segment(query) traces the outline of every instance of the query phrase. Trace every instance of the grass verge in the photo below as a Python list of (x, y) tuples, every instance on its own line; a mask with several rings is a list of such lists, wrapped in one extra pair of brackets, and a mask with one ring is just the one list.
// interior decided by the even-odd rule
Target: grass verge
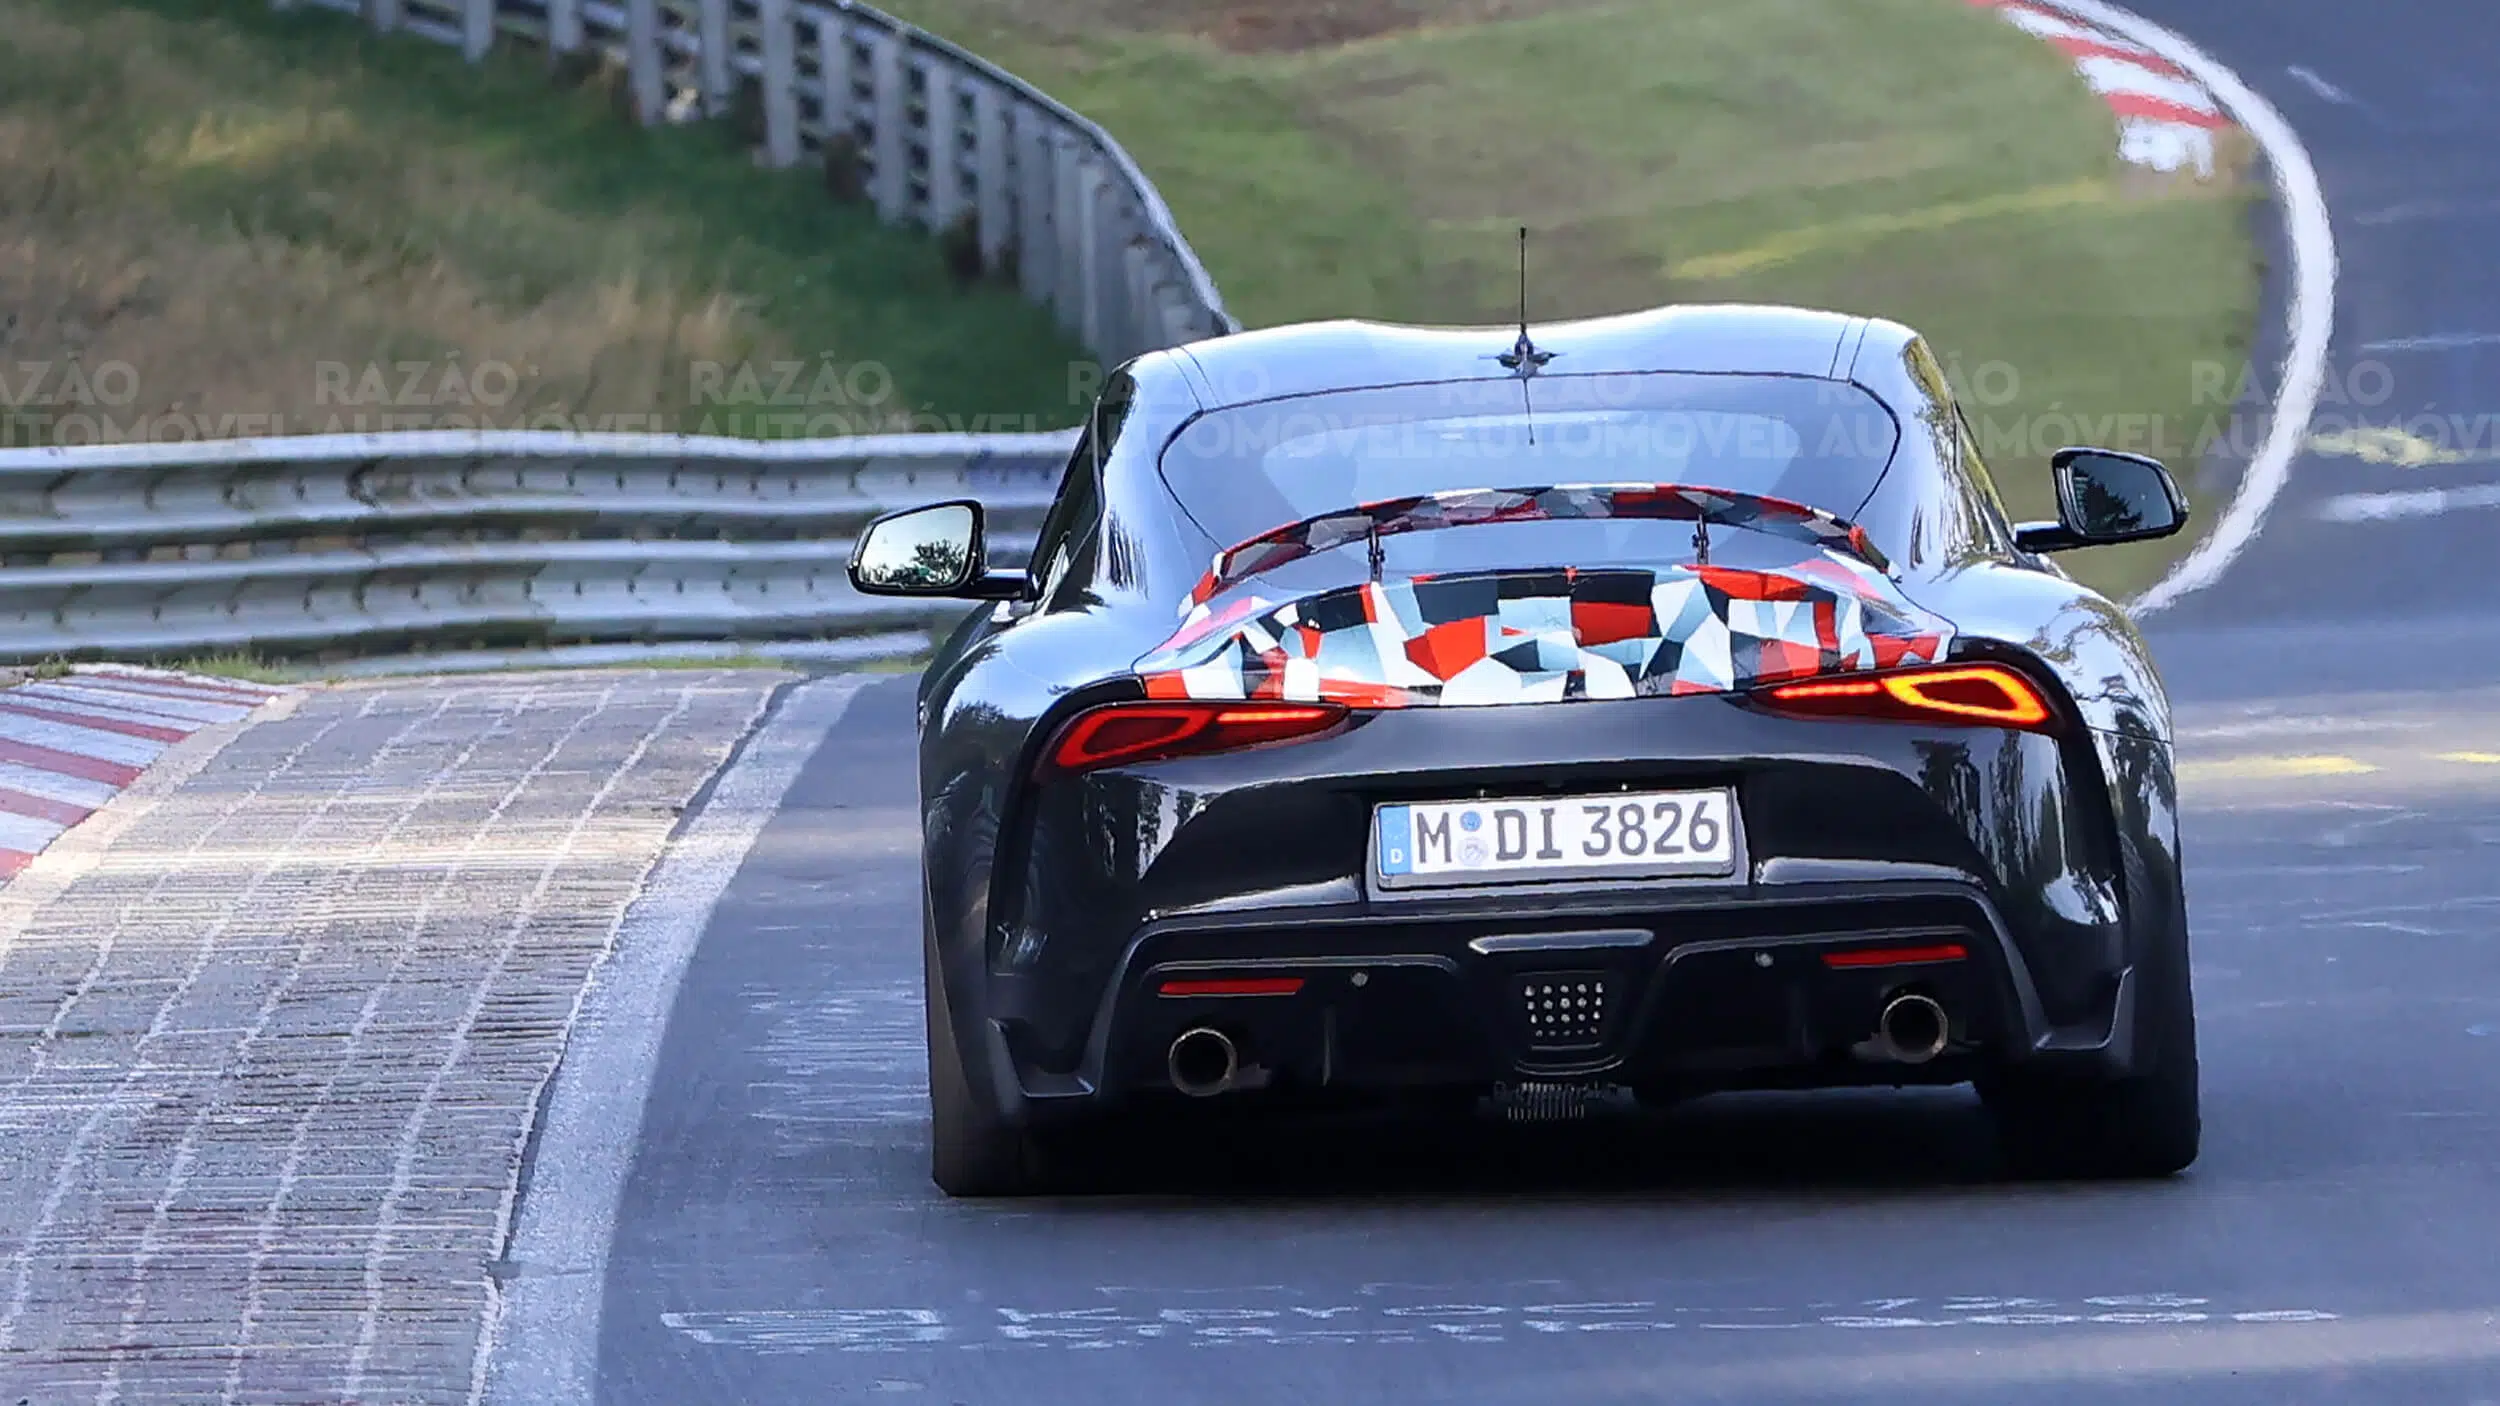
[[(510, 425), (776, 433), (896, 428), (1026, 429), (1074, 424), (1068, 363), (1083, 353), (1011, 288), (955, 285), (934, 242), (831, 200), (809, 175), (758, 170), (720, 123), (648, 131), (622, 121), (594, 87), (559, 88), (536, 59), (506, 51), (473, 68), (448, 49), (411, 38), (382, 38), (331, 12), (273, 13), (264, 0), (0, 0), (0, 359), (9, 366), (0, 408), (13, 444), (85, 438), (212, 437), (327, 429)], [(696, 366), (753, 362), (766, 405), (706, 400)], [(807, 373), (783, 391), (770, 362), (837, 363), (840, 389)]]
[[(2185, 471), (2228, 408), (2205, 386), (2236, 386), (2259, 299), (2244, 180), (2155, 179), (2118, 161), (2113, 118), (2056, 50), (1956, 0), (1088, 0), (890, 0), (903, 16), (987, 54), (1110, 127), (1156, 181), (1237, 314), (1256, 326), (1333, 315), (1441, 323), (1497, 323), (1514, 314), (1514, 227), (1535, 229), (1533, 312), (1555, 319), (1671, 302), (1787, 301), (1897, 318), (1926, 332), (1961, 387), (2000, 489), (2018, 516), (2049, 516), (2048, 453), (2078, 440), (2163, 454)], [(2187, 541), (2078, 554), (2077, 574), (2120, 593), (2150, 582)]]

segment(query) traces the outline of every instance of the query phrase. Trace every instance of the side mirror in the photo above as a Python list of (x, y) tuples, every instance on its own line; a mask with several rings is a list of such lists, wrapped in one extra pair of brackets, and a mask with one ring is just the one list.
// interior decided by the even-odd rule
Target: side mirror
[(2058, 522), (2022, 524), (2017, 529), (2017, 544), (2025, 551), (2039, 553), (2160, 538), (2176, 534), (2188, 520), (2188, 504), (2169, 470), (2159, 461), (2145, 456), (2092, 448), (2066, 448), (2051, 457), (2059, 504)]
[(854, 546), (848, 573), (854, 588), (867, 595), (951, 597), (996, 600), (1020, 599), (1030, 592), (1030, 577), (1022, 571), (993, 572), (985, 569), (984, 514), (978, 501), (960, 500), (887, 514), (870, 523)]

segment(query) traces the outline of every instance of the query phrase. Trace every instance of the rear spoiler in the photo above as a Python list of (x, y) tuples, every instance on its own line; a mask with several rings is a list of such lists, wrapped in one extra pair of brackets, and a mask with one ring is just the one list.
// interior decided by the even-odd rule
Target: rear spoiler
[(1351, 543), (1407, 533), (1504, 522), (1627, 519), (1703, 522), (1760, 531), (1847, 554), (1888, 575), (1891, 566), (1861, 527), (1816, 508), (1779, 498), (1701, 485), (1618, 483), (1451, 490), (1357, 505), (1286, 524), (1220, 552), (1182, 606), (1184, 615), (1249, 577), (1299, 559)]

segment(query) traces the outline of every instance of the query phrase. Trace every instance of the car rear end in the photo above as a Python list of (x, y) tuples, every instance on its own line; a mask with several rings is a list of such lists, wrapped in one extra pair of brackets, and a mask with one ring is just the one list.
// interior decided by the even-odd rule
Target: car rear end
[[(1649, 1092), (1961, 1079), (2104, 1031), (2123, 959), (2120, 865), (2092, 752), (2044, 676), (2013, 663), (1876, 672), (1874, 697), (1789, 689), (1497, 707), (1341, 708), (1254, 701), (1082, 703), (1055, 727), (1024, 796), (990, 963), (990, 1006), (1033, 1112), (1190, 1095), (1324, 1103), (1422, 1094), (1626, 1088)], [(1954, 711), (1906, 704), (1886, 680), (1924, 678)]]

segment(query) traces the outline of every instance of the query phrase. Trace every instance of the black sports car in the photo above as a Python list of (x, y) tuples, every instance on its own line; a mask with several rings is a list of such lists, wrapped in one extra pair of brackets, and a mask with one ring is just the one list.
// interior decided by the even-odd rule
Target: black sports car
[(1107, 379), (1025, 570), (986, 562), (980, 505), (955, 501), (884, 516), (861, 536), (850, 569), (858, 590), (984, 600), (941, 645), (920, 682), (926, 973), (935, 1181), (957, 1196), (1038, 1189), (1058, 1140), (1200, 1099), (1270, 1107), (1492, 1101), (1518, 1118), (1742, 1088), (1976, 1082), (2017, 1166), (2046, 1175), (2165, 1176), (2193, 1162), (2200, 1141), (2196, 1050), (2166, 694), (2126, 614), (2043, 554), (2177, 532), (2187, 506), (2159, 462), (2090, 448), (2056, 454), (2059, 522), (2009, 524), (1936, 358), (1912, 330), (1885, 321), (1782, 308), (1708, 306), (1493, 333), (1336, 322), (1241, 334), (1141, 356)]

